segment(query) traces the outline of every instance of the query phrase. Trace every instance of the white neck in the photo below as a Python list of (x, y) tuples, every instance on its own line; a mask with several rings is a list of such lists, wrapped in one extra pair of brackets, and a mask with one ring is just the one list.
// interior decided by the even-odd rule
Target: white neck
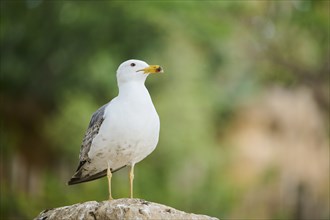
[(119, 91), (118, 98), (127, 98), (138, 99), (135, 101), (139, 101), (139, 99), (142, 101), (140, 98), (144, 97), (149, 100), (150, 98), (151, 100), (150, 95), (148, 91), (145, 86), (144, 82), (138, 81), (129, 81), (131, 82), (119, 83), (118, 82)]

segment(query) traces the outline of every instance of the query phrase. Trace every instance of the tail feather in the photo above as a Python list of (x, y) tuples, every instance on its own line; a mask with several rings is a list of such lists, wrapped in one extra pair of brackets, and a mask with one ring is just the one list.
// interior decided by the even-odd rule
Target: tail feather
[[(87, 182), (104, 177), (107, 173), (107, 169), (105, 169), (102, 171), (95, 174), (91, 175), (82, 176), (81, 170), (80, 172), (78, 168), (78, 170), (72, 177), (68, 182), (67, 184), (70, 185), (78, 184), (80, 183)], [(115, 170), (111, 170), (112, 174), (113, 173), (127, 166), (125, 165)]]
[(68, 185), (72, 185), (85, 182), (91, 181), (106, 176), (107, 171), (106, 169), (102, 171), (93, 175), (89, 176), (90, 175), (82, 177), (77, 175), (75, 175), (68, 181)]

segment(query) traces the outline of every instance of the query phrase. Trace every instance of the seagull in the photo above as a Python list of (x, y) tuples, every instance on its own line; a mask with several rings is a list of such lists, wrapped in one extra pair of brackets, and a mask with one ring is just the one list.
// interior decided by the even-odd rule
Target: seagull
[(118, 96), (114, 98), (108, 103), (104, 105), (93, 114), (82, 142), (79, 157), (79, 164), (75, 173), (68, 182), (68, 185), (76, 184), (91, 181), (102, 177), (107, 176), (108, 180), (109, 200), (112, 200), (111, 187), (112, 172), (113, 173), (127, 166), (130, 167), (129, 175), (130, 183), (130, 197), (133, 198), (133, 190), (134, 168), (135, 164), (147, 157), (156, 147), (159, 139), (160, 123), (159, 117), (154, 106), (149, 93), (145, 85), (146, 78), (151, 74), (163, 72), (163, 68), (158, 65), (149, 65), (143, 61), (131, 59), (124, 62), (117, 68), (117, 82), (119, 90)]

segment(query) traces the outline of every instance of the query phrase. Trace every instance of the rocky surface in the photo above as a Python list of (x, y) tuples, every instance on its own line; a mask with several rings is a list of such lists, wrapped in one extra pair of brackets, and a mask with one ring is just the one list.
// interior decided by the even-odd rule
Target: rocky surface
[(215, 220), (218, 218), (211, 217), (204, 215), (200, 215), (188, 213), (174, 209), (174, 208), (160, 204), (155, 203), (146, 201), (141, 199), (117, 199), (115, 200), (98, 202), (94, 201), (90, 201), (69, 206), (66, 206), (42, 211), (34, 220), (45, 220), (66, 219), (93, 220), (109, 220), (138, 219), (142, 220), (147, 219), (182, 219), (189, 220), (187, 219), (206, 220)]

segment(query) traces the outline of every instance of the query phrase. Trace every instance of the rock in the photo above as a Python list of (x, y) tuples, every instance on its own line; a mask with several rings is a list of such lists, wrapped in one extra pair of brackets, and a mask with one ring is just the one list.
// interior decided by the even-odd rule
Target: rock
[(215, 220), (218, 218), (210, 217), (205, 215), (201, 215), (186, 213), (164, 205), (146, 201), (141, 199), (115, 199), (117, 200), (105, 201), (101, 202), (91, 201), (76, 204), (43, 211), (34, 219), (37, 220), (73, 219), (86, 220), (107, 220), (140, 219), (142, 220), (147, 219), (182, 219), (189, 220), (187, 219), (206, 220)]

